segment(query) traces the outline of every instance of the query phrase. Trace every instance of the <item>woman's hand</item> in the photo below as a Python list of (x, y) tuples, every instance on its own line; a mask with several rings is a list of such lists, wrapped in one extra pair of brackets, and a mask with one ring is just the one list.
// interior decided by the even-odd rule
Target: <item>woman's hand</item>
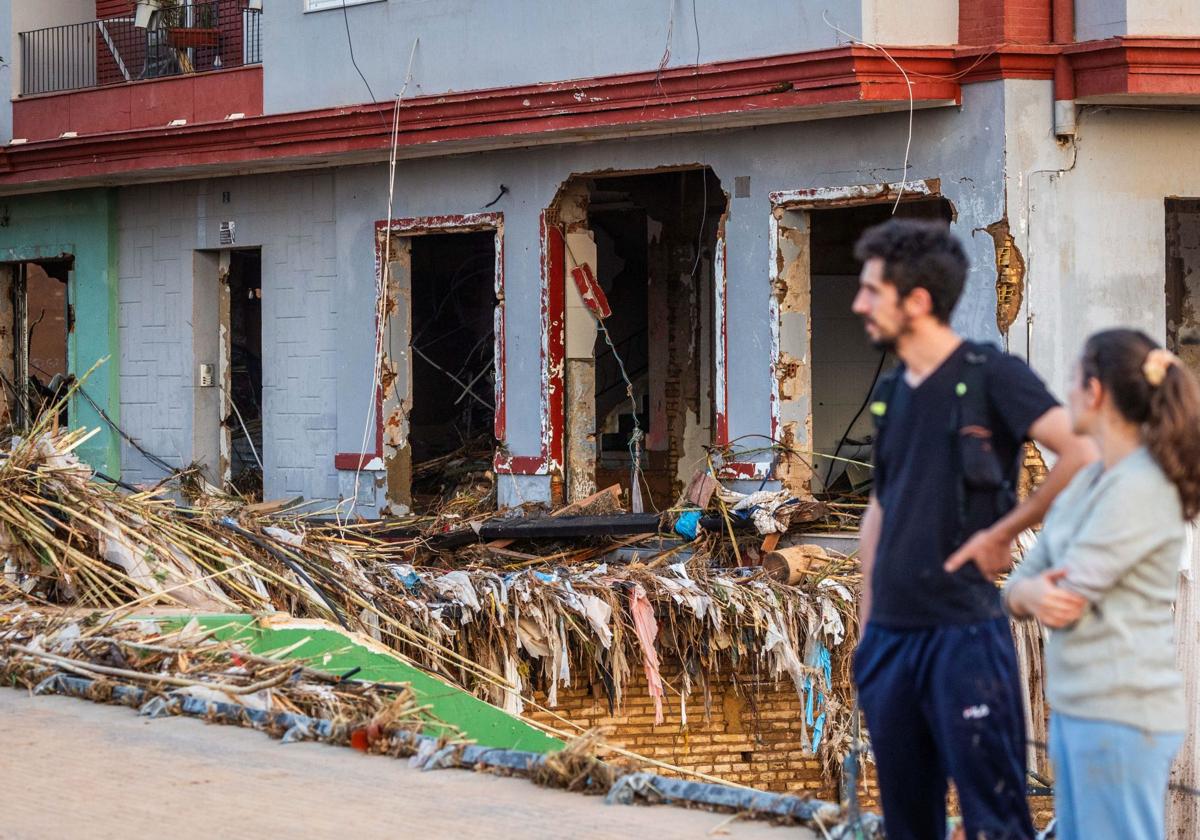
[(1048, 570), (1037, 577), (1018, 582), (1008, 598), (1018, 614), (1031, 615), (1051, 629), (1062, 629), (1078, 621), (1088, 606), (1088, 602), (1084, 597), (1062, 588), (1057, 583), (1067, 576), (1067, 569)]

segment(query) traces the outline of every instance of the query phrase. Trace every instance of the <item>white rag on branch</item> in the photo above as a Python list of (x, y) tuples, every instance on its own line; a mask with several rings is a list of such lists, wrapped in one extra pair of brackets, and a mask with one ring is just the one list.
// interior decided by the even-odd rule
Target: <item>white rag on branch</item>
[(719, 498), (733, 512), (749, 511), (751, 520), (759, 534), (783, 533), (788, 530), (792, 513), (795, 508), (795, 497), (786, 490), (770, 491), (760, 491), (749, 494), (744, 494), (722, 487), (718, 491)]

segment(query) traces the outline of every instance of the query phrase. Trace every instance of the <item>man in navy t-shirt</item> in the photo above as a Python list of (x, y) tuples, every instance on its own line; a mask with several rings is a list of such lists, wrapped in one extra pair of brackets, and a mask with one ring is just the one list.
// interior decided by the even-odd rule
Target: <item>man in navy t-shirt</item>
[[(853, 308), (875, 346), (892, 350), (901, 361), (896, 371), (881, 381), (870, 404), (877, 421), (874, 488), (860, 534), (862, 636), (854, 661), (855, 680), (872, 739), (888, 840), (937, 840), (944, 836), (947, 778), (955, 781), (968, 838), (1033, 838), (1033, 830), (1025, 796), (1025, 723), (1019, 672), (1009, 626), (993, 578), (1010, 567), (1012, 543), (1018, 534), (1040, 521), (1054, 497), (1094, 455), (1088, 443), (1074, 435), (1067, 415), (1025, 363), (992, 347), (964, 341), (948, 324), (964, 285), (968, 264), (961, 245), (942, 224), (893, 220), (866, 231), (855, 249), (863, 267)], [(1023, 442), (1032, 439), (1059, 458), (1039, 489), (1018, 505), (1005, 500), (1015, 486)]]

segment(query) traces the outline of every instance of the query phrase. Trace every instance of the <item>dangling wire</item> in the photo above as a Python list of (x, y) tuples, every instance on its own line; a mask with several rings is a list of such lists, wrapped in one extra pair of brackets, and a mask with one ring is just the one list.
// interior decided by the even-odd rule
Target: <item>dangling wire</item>
[[(641, 483), (644, 479), (641, 461), (643, 443), (645, 435), (640, 425), (639, 412), (634, 385), (629, 377), (623, 361), (614, 343), (603, 319), (589, 309), (617, 364), (631, 404), (633, 427), (628, 443), (631, 459), (631, 508), (634, 513), (644, 513), (644, 506), (641, 490)], [(581, 265), (573, 253), (563, 231), (557, 225), (553, 228), (558, 232), (573, 266)]]
[[(353, 491), (347, 515), (352, 515), (357, 504), (362, 470), (366, 457), (369, 436), (377, 411), (382, 412), (383, 395), (379, 386), (382, 376), (386, 314), (387, 290), (389, 285), (391, 256), (390, 245), (395, 189), (395, 177), (398, 153), (401, 104), (412, 77), (412, 64), (419, 41), (419, 37), (414, 40), (410, 56), (405, 81), (396, 98), (393, 113), (389, 161), (388, 196), (384, 246), (381, 269), (376, 282), (376, 331), (372, 377), (359, 455), (355, 467)], [(377, 399), (381, 402), (377, 410), (376, 403)]]

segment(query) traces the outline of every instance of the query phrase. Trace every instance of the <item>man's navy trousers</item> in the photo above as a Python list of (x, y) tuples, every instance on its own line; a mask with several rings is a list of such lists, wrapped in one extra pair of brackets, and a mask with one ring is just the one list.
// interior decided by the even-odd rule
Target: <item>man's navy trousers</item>
[(878, 772), (886, 832), (889, 840), (941, 840), (945, 837), (947, 778), (952, 778), (957, 789), (967, 837), (973, 840), (1030, 840), (1034, 835), (1025, 795), (1025, 719), (1017, 660), (1007, 617), (978, 623), (907, 629), (890, 628), (868, 622), (855, 656), (854, 669), (860, 705), (866, 717)]

